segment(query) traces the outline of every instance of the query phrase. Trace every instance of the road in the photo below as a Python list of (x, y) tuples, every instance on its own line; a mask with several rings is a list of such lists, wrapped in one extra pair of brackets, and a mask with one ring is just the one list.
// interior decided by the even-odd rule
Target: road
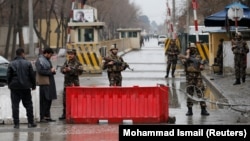
[[(159, 84), (168, 85), (169, 87), (169, 115), (172, 117), (176, 117), (175, 125), (191, 125), (232, 124), (242, 124), (236, 122), (240, 115), (236, 112), (229, 109), (208, 103), (208, 110), (211, 116), (201, 116), (199, 104), (194, 104), (194, 115), (190, 117), (185, 116), (187, 109), (185, 103), (186, 103), (185, 84), (185, 76), (181, 64), (178, 65), (175, 78), (171, 78), (171, 75), (168, 79), (164, 79), (166, 67), (166, 60), (163, 46), (157, 46), (157, 39), (151, 39), (150, 42), (145, 42), (145, 46), (142, 47), (141, 50), (133, 51), (128, 53), (123, 56), (124, 59), (135, 71), (127, 70), (122, 73), (123, 77), (123, 86), (155, 86)], [(19, 130), (13, 129), (13, 125), (0, 125), (0, 134), (1, 140), (6, 141), (71, 141), (77, 141), (81, 140), (88, 141), (118, 141), (118, 124), (68, 124), (63, 121), (56, 120), (56, 122), (46, 123), (38, 123), (38, 127), (34, 129), (28, 129), (26, 124), (21, 124), (20, 129)], [(108, 86), (107, 74), (105, 71), (101, 74), (84, 74), (80, 79), (81, 86)], [(58, 96), (58, 99), (53, 102), (51, 114), (53, 119), (58, 119), (62, 111), (62, 103), (63, 75), (57, 72), (56, 79), (56, 84)], [(218, 100), (218, 98), (208, 86), (206, 94), (210, 100)], [(54, 65), (55, 64), (61, 63), (62, 60), (53, 60)], [(161, 124), (168, 125), (168, 123), (158, 123)]]

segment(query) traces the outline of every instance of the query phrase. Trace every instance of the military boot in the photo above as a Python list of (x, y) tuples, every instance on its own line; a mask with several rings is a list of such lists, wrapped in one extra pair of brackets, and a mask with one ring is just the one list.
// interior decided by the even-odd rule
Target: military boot
[(232, 85), (236, 85), (241, 84), (240, 79), (236, 79), (235, 83)]
[(187, 111), (186, 116), (192, 116), (193, 115), (192, 108), (193, 107), (188, 107), (188, 113)]
[(175, 74), (174, 76), (175, 72), (175, 69), (173, 69), (172, 72), (172, 77), (175, 77)]
[(165, 78), (168, 78), (169, 71), (167, 71)]
[(207, 111), (205, 107), (202, 107), (201, 110), (201, 115), (205, 116), (209, 116), (210, 115)]

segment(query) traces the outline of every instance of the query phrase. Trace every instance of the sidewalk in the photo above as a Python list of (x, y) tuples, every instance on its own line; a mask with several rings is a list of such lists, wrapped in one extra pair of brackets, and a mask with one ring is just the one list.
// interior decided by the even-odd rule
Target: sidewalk
[(250, 80), (250, 75), (247, 75), (245, 83), (241, 83), (240, 85), (232, 85), (235, 81), (235, 75), (233, 74), (217, 75), (207, 71), (206, 71), (202, 73), (202, 74), (206, 83), (215, 90), (218, 95), (218, 103), (223, 103), (229, 106), (224, 106), (231, 109), (244, 115), (244, 116), (241, 117), (245, 117), (243, 120), (250, 123), (250, 86), (249, 88)]

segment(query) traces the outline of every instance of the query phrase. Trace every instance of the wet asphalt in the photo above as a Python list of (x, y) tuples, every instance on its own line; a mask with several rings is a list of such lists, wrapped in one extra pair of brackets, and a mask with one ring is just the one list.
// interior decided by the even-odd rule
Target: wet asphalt
[(245, 83), (241, 82), (241, 84), (237, 85), (233, 85), (235, 81), (235, 77), (234, 72), (225, 72), (224, 75), (217, 75), (210, 71), (206, 71), (204, 72), (203, 73), (204, 81), (216, 91), (218, 99), (216, 102), (222, 105), (230, 111), (233, 112), (238, 112), (239, 116), (236, 122), (239, 123), (244, 123), (249, 124), (250, 122), (250, 76), (248, 73), (247, 75)]

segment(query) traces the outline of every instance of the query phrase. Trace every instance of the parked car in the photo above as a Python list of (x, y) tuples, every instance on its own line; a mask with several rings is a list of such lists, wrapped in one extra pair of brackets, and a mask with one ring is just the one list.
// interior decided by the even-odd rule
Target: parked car
[(165, 44), (165, 39), (166, 41), (167, 37), (166, 35), (159, 35), (158, 38), (158, 45), (163, 44)]
[(5, 58), (2, 56), (0, 56), (0, 85), (3, 85), (7, 83), (7, 71), (9, 63), (9, 61)]

